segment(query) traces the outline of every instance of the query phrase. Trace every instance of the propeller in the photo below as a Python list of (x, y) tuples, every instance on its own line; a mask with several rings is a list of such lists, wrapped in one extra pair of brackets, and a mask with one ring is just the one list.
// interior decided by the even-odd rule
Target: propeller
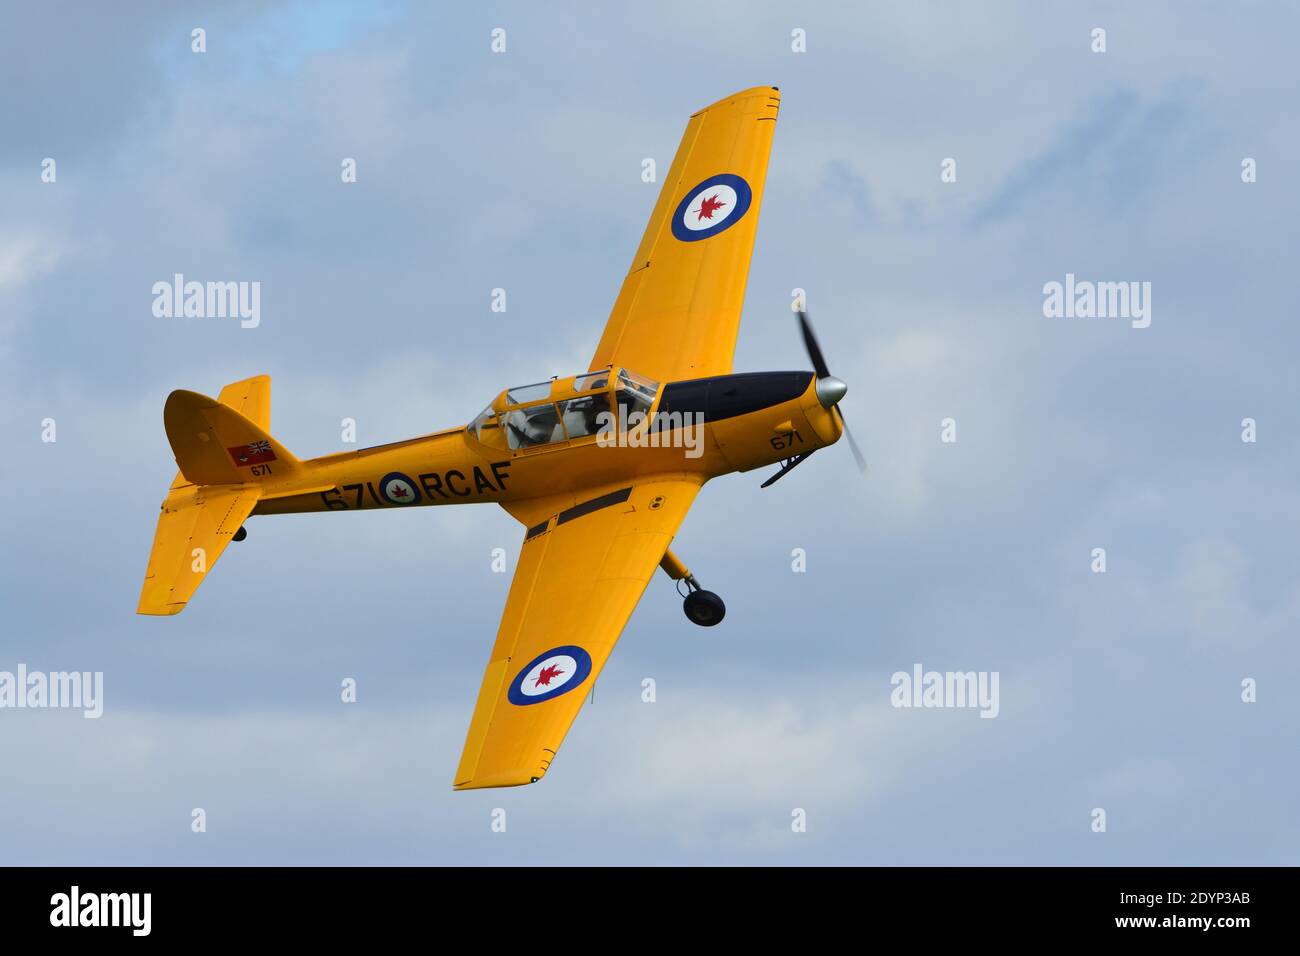
[(847, 424), (839, 405), (849, 388), (845, 383), (831, 374), (806, 313), (800, 310), (797, 314), (805, 347), (814, 369), (817, 378), (816, 391), (819, 401), (837, 417), (848, 441), (854, 457), (861, 472), (865, 474), (868, 468), (867, 463)]

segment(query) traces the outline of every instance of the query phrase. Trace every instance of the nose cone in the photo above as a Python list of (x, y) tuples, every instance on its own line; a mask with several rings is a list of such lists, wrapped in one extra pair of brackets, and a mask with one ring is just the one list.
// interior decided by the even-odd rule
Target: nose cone
[(828, 376), (818, 379), (815, 389), (818, 400), (824, 408), (829, 409), (838, 404), (847, 393), (848, 387), (843, 381), (833, 376)]

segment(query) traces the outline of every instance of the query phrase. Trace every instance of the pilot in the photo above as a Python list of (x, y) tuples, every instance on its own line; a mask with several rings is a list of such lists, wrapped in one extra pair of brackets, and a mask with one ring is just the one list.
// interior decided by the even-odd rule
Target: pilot
[[(505, 420), (512, 439), (509, 448), (524, 448), (547, 443), (555, 440), (552, 427), (546, 425), (544, 412), (530, 415), (527, 410), (513, 409), (506, 413)], [(557, 422), (554, 428), (559, 428)]]
[(601, 415), (611, 411), (608, 393), (601, 393), (589, 397), (583, 411), (586, 434), (590, 435), (598, 433), (603, 423), (608, 422), (608, 419), (602, 420)]

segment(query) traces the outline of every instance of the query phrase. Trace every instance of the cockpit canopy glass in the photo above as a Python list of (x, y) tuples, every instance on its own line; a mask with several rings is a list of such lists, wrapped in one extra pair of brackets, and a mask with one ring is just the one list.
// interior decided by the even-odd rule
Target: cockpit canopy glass
[(555, 403), (548, 403), (510, 409), (504, 413), (503, 420), (506, 431), (508, 447), (512, 450), (563, 441), (567, 439)]
[(575, 376), (573, 390), (579, 392), (597, 389), (604, 389), (608, 387), (610, 377), (612, 373), (608, 370), (603, 370), (596, 372), (590, 372), (583, 375)]
[[(621, 426), (623, 430), (627, 429), (632, 413), (640, 413), (639, 418), (648, 413), (654, 402), (658, 387), (657, 383), (624, 370), (619, 371), (617, 385), (616, 397), (620, 410)], [(635, 426), (638, 420), (632, 420), (631, 424)]]
[(490, 445), (516, 450), (589, 437), (611, 428), (616, 405), (620, 429), (626, 430), (628, 417), (632, 411), (647, 413), (653, 405), (658, 389), (657, 383), (624, 370), (604, 369), (568, 378), (507, 389), (469, 424), (468, 430), (475, 438)]
[(546, 398), (550, 396), (552, 385), (552, 381), (545, 382), (511, 388), (506, 390), (506, 400), (508, 404), (519, 405)]

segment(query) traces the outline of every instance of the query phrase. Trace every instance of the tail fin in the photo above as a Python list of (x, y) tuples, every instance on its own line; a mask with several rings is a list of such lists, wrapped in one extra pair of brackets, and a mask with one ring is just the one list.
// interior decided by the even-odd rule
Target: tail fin
[[(164, 409), (164, 425), (182, 476), (190, 483), (202, 485), (256, 482), (269, 477), (282, 478), (302, 469), (299, 460), (279, 444), (266, 430), (269, 419), (269, 378), (263, 376), (228, 386), (222, 390), (222, 400), (218, 401), (198, 393), (181, 390), (171, 392)], [(247, 416), (231, 406), (236, 401), (250, 412)]]
[(164, 407), (164, 425), (180, 470), (162, 506), (137, 613), (169, 616), (180, 612), (259, 501), (262, 481), (285, 477), (303, 468), (300, 462), (269, 435), (270, 377), (258, 376), (223, 387), (218, 401), (190, 391), (174, 391)]
[(271, 380), (269, 375), (260, 375), (226, 385), (219, 394), (218, 401), (238, 412), (265, 431), (270, 431), (270, 421)]

